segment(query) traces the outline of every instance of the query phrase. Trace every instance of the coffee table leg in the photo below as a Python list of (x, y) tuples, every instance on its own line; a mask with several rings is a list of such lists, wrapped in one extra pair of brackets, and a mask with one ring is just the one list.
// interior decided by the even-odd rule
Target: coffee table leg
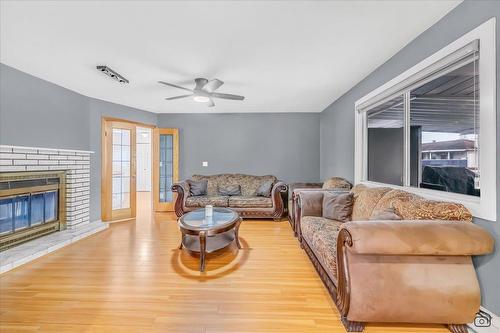
[(236, 244), (239, 250), (240, 248), (241, 250), (241, 245), (239, 241), (239, 229), (242, 219), (240, 218), (235, 227), (235, 238)]
[(182, 233), (181, 238), (181, 242), (179, 248), (180, 249), (184, 248), (183, 247), (183, 244), (184, 236)]
[(206, 233), (203, 231), (201, 231), (199, 235), (200, 245), (200, 272), (203, 272), (205, 268), (206, 250)]

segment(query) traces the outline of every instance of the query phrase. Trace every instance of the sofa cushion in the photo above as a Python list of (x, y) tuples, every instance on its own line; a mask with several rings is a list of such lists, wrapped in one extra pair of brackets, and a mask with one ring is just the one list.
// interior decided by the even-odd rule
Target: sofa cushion
[(385, 187), (368, 187), (360, 184), (355, 186), (352, 190), (352, 192), (354, 195), (354, 203), (353, 207), (352, 220), (355, 221), (369, 220), (372, 213), (379, 201), (385, 194), (391, 190), (391, 188)]
[(240, 185), (219, 185), (218, 188), (218, 193), (219, 195), (232, 196), (237, 196), (241, 195), (241, 189)]
[(269, 208), (273, 207), (272, 199), (264, 197), (258, 196), (251, 197), (239, 196), (231, 196), (229, 199), (229, 207), (240, 208)]
[(200, 180), (198, 181), (190, 180), (185, 181), (188, 183), (190, 191), (190, 195), (195, 196), (199, 196), (206, 195), (207, 193), (207, 184), (208, 184), (207, 180)]
[(342, 222), (347, 222), (351, 220), (352, 211), (353, 203), (353, 194), (349, 192), (326, 192), (323, 196), (323, 202), (322, 213), (323, 217), (330, 219), (336, 220)]
[(342, 189), (349, 190), (352, 188), (352, 184), (343, 178), (339, 177), (331, 177), (324, 182), (322, 186), (322, 189)]
[(227, 207), (228, 205), (228, 201), (229, 197), (225, 196), (190, 196), (186, 198), (186, 204), (185, 202), (186, 207), (204, 207), (207, 205), (211, 205), (217, 207)]
[(267, 180), (265, 181), (257, 188), (256, 193), (257, 196), (268, 197), (272, 196), (271, 195), (271, 193), (273, 186), (274, 182), (271, 178), (271, 180)]
[(301, 218), (301, 233), (313, 251), (325, 270), (334, 281), (337, 281), (336, 250), (336, 244), (339, 231), (343, 223), (341, 222), (320, 217), (305, 216)]
[(401, 216), (400, 216), (395, 212), (394, 208), (388, 208), (384, 210), (378, 210), (373, 212), (370, 218), (370, 220), (383, 221), (397, 220), (401, 220)]
[(373, 214), (390, 209), (394, 209), (394, 203), (398, 201), (408, 201), (412, 200), (423, 199), (421, 197), (415, 194), (401, 190), (397, 189), (392, 189), (383, 195), (383, 196), (378, 202), (374, 208), (372, 212), (372, 218)]
[(272, 180), (274, 184), (277, 180), (275, 176), (268, 175), (266, 176), (260, 176), (237, 174), (220, 174), (216, 175), (207, 176), (199, 175), (193, 175), (190, 179), (197, 180), (206, 179), (208, 182), (207, 191), (207, 195), (218, 195), (218, 186), (233, 185), (241, 185), (241, 194), (244, 196), (255, 196), (258, 187), (265, 181)]
[(459, 221), (463, 221), (472, 222), (472, 215), (466, 207), (458, 203), (420, 199), (405, 201), (398, 201), (394, 202), (394, 208), (397, 214), (402, 217), (403, 220), (436, 220)]

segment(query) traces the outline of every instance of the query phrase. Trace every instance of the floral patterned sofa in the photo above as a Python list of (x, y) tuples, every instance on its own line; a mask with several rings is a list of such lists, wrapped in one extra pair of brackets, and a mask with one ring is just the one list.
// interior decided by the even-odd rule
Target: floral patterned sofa
[(455, 203), (427, 200), (417, 195), (396, 189), (356, 185), (351, 191), (353, 198), (351, 221), (345, 223), (322, 217), (324, 191), (304, 191), (299, 193), (297, 219), (298, 237), (337, 306), (343, 323), (347, 331), (362, 331), (366, 322), (390, 322), (446, 324), (451, 332), (467, 333), (466, 323), (472, 322), (480, 304), (480, 291), (471, 256), (490, 253), (493, 249), (494, 240), (488, 232), (472, 223), (472, 215), (463, 205)]
[(298, 193), (302, 191), (312, 190), (316, 190), (320, 189), (329, 191), (348, 190), (352, 189), (352, 184), (344, 178), (338, 177), (332, 177), (321, 183), (296, 183), (288, 184), (288, 216), (289, 222), (296, 236), (297, 236), (295, 221), (296, 212), (297, 208), (297, 203)]
[[(188, 181), (177, 183), (172, 186), (172, 190), (178, 193), (175, 204), (175, 213), (179, 217), (187, 212), (210, 205), (218, 207), (228, 207), (237, 211), (243, 218), (272, 218), (276, 220), (281, 219), (285, 209), (282, 193), (286, 193), (287, 185), (271, 175), (261, 176), (238, 174), (220, 174), (211, 176), (199, 175), (194, 175), (189, 179), (193, 181), (207, 180), (207, 195), (195, 196), (190, 195), (190, 190)], [(236, 196), (220, 195), (218, 191), (219, 186), (239, 185), (241, 190), (241, 194)], [(263, 183), (271, 181), (273, 185), (269, 197), (255, 195), (257, 190)]]

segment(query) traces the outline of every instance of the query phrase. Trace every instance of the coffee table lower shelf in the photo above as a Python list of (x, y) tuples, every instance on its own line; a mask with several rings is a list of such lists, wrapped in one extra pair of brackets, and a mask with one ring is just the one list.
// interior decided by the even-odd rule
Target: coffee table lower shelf
[[(206, 248), (205, 253), (211, 253), (217, 251), (226, 247), (230, 245), (235, 239), (235, 230), (229, 230), (229, 231), (211, 236), (206, 237)], [(180, 248), (185, 248), (190, 251), (197, 253), (201, 252), (200, 241), (200, 236), (194, 235), (183, 235), (182, 243)]]

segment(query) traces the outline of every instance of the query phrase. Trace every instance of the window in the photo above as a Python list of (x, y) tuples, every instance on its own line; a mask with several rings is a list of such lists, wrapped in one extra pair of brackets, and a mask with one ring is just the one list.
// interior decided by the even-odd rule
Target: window
[(496, 179), (496, 102), (494, 18), (356, 102), (356, 182), (366, 182), (403, 188), (431, 198), (463, 202), (476, 216), (496, 221), (496, 184), (483, 179)]

